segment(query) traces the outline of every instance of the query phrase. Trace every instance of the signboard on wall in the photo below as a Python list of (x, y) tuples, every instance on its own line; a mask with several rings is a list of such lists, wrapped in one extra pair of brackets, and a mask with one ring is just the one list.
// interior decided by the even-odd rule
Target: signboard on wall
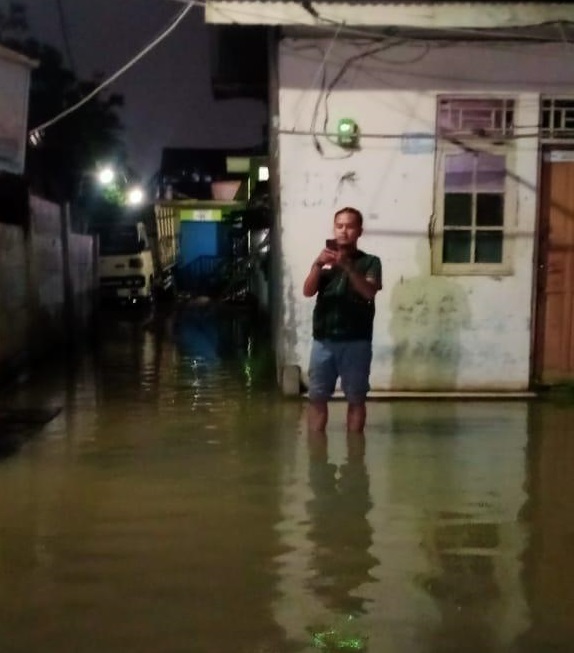
[(180, 221), (200, 221), (204, 222), (209, 221), (222, 221), (222, 209), (204, 208), (199, 208), (197, 209), (183, 209), (180, 213)]
[(401, 137), (401, 152), (404, 154), (430, 154), (434, 152), (435, 144), (435, 137), (433, 133), (415, 132), (410, 133), (404, 133)]
[(551, 151), (545, 152), (543, 158), (545, 162), (570, 162), (574, 161), (574, 150), (553, 150)]

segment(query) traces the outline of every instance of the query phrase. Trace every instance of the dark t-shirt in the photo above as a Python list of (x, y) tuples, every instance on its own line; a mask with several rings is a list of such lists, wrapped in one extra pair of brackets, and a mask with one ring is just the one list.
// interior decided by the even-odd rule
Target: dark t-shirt
[[(375, 305), (373, 300), (367, 300), (354, 290), (346, 274), (341, 268), (334, 267), (330, 269), (324, 268), (321, 272), (316, 303), (313, 314), (313, 337), (317, 340), (331, 339), (340, 341), (361, 340), (372, 340)], [(358, 273), (366, 277), (370, 277), (380, 284), (382, 275), (381, 263), (378, 257), (367, 254), (358, 249), (353, 256), (353, 266)]]

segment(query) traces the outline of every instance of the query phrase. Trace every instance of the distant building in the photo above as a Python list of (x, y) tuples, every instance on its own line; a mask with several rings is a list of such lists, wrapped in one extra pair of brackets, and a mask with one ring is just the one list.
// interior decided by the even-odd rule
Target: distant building
[(266, 270), (267, 242), (270, 222), (268, 195), (268, 158), (262, 147), (245, 149), (220, 149), (164, 148), (158, 180), (157, 205), (168, 206), (177, 214), (179, 226), (178, 286), (181, 291), (188, 292), (193, 296), (208, 296), (215, 299), (226, 300), (249, 297), (263, 309), (268, 310), (268, 287)]
[[(247, 180), (249, 173), (250, 160), (267, 157), (267, 151), (263, 145), (257, 147), (236, 149), (228, 148), (164, 148), (158, 178), (158, 199), (184, 199), (207, 200), (215, 199), (213, 195), (213, 183), (237, 180), (242, 181)], [(250, 190), (246, 187), (240, 190), (238, 200), (241, 196), (246, 200)]]

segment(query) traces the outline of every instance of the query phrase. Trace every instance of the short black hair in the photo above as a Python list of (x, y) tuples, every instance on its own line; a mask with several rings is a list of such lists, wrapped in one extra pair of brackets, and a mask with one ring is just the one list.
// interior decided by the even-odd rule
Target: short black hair
[(361, 212), (357, 209), (353, 207), (345, 207), (336, 211), (334, 215), (334, 220), (336, 220), (337, 216), (343, 213), (350, 213), (354, 215), (358, 223), (359, 227), (363, 227), (363, 216)]

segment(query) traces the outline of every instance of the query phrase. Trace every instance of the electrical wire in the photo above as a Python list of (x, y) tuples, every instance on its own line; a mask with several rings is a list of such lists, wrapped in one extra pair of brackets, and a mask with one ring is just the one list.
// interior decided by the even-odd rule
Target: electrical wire
[(325, 90), (323, 95), (324, 99), (323, 100), (325, 108), (323, 127), (324, 132), (326, 132), (329, 117), (328, 102), (330, 96), (333, 90), (349, 68), (353, 64), (365, 58), (383, 51), (388, 50), (401, 44), (401, 41), (380, 45), (348, 58), (331, 81)]
[[(314, 88), (320, 76), (325, 74), (325, 68), (331, 52), (341, 29), (337, 29), (323, 55), (322, 59), (311, 82), (310, 89)], [(297, 112), (292, 123), (296, 124), (300, 111), (300, 105), (305, 92), (303, 90), (294, 109)], [(316, 105), (315, 112), (318, 110)]]
[[(448, 36), (459, 36), (488, 37), (494, 39), (503, 38), (522, 42), (543, 43), (564, 43), (564, 36), (559, 30), (565, 26), (574, 27), (574, 20), (558, 20), (554, 21), (546, 21), (516, 26), (516, 30), (532, 29), (556, 26), (558, 33), (556, 38), (543, 37), (499, 29), (459, 27), (433, 28), (417, 28), (430, 32), (428, 36), (415, 37), (411, 36), (406, 38), (417, 42), (435, 40), (438, 33)], [(343, 34), (361, 36), (366, 39), (374, 40), (386, 37), (396, 37), (401, 29), (416, 29), (409, 25), (394, 25), (389, 28), (382, 28), (377, 32), (377, 28), (363, 29), (359, 27), (354, 27), (347, 24), (343, 29)], [(311, 28), (321, 30), (331, 30), (338, 25), (345, 24), (336, 18), (332, 18), (324, 14), (318, 14), (317, 22), (312, 24), (302, 21), (282, 24), (285, 28)], [(249, 19), (249, 23), (253, 24), (253, 19), (274, 19), (280, 27), (284, 18), (284, 14), (259, 13), (241, 8), (234, 8), (234, 15), (241, 15)], [(226, 18), (236, 25), (237, 21), (231, 18), (224, 9), (210, 3), (210, 10)], [(207, 0), (197, 0), (201, 6), (207, 6)], [(304, 10), (308, 11), (308, 7), (302, 6)]]
[[(318, 138), (321, 135), (333, 144), (338, 145), (337, 141), (332, 138), (336, 135), (330, 133), (327, 129), (329, 117), (328, 101), (332, 91), (351, 66), (361, 60), (370, 57), (375, 57), (381, 53), (404, 44), (402, 40), (394, 40), (366, 50), (348, 58), (345, 61), (328, 85), (326, 85), (326, 73), (324, 65), (325, 57), (323, 60), (320, 67), (323, 71), (323, 79), (322, 90), (317, 99), (312, 117), (310, 133), (316, 150), (324, 159), (324, 153)], [(319, 134), (316, 129), (316, 123), (319, 107), (322, 101), (324, 105), (324, 110), (323, 131)], [(422, 52), (418, 54), (408, 62), (403, 60), (399, 65), (403, 63), (413, 63), (420, 60), (425, 57), (429, 50), (428, 46)], [(349, 150), (343, 157), (334, 157), (337, 158), (347, 158), (352, 155), (353, 151)], [(290, 133), (294, 133), (293, 129)]]
[[(325, 64), (337, 37), (341, 34), (360, 36), (370, 42), (384, 38), (389, 38), (389, 31), (378, 34), (372, 30), (363, 30), (359, 28), (350, 27), (341, 21), (317, 14), (320, 23), (311, 26), (307, 23), (293, 23), (293, 27), (310, 27), (332, 31), (337, 28), (315, 76), (313, 85), (321, 71), (324, 75), (323, 88), (314, 112), (315, 122), (322, 95), (326, 103), (332, 90), (348, 69), (354, 62), (400, 44), (416, 43), (425, 45), (424, 51), (409, 61), (386, 61), (392, 65), (415, 63), (426, 56), (432, 47), (439, 47), (443, 45), (436, 42), (437, 30), (433, 31), (434, 39), (426, 37), (406, 37), (392, 44), (385, 44), (354, 56), (345, 61), (334, 79), (326, 86)], [(96, 96), (100, 91), (110, 85), (171, 33), (195, 5), (207, 6), (205, 0), (191, 0), (174, 19), (171, 24), (127, 63), (78, 102), (51, 119), (30, 130), (31, 135), (46, 129), (71, 114)], [(566, 46), (574, 45), (568, 38), (563, 26), (573, 26), (573, 21), (553, 21), (521, 26), (523, 29), (540, 27), (555, 26), (560, 32), (557, 39), (552, 39), (503, 31), (467, 28), (441, 28), (440, 33), (446, 35), (472, 35), (476, 37), (507, 38), (524, 43), (530, 41), (537, 44), (546, 43), (560, 43)], [(62, 0), (57, 0), (64, 39), (67, 44), (67, 58), (73, 62), (63, 12)], [(244, 16), (262, 16), (252, 12), (241, 10)], [(393, 26), (392, 31), (395, 38), (400, 26)], [(211, 8), (224, 16), (226, 14), (219, 7)], [(328, 109), (327, 105), (324, 126), (328, 120)], [(492, 43), (491, 46), (501, 47), (502, 44)], [(301, 133), (292, 130), (287, 133)], [(309, 134), (318, 133), (313, 129)], [(483, 41), (480, 46), (487, 47)], [(322, 134), (327, 135), (325, 127)]]
[[(534, 23), (517, 26), (516, 30), (531, 29), (549, 27), (556, 27), (558, 33), (556, 38), (544, 37), (517, 32), (505, 31), (498, 29), (454, 27), (436, 28), (418, 28), (422, 31), (427, 31), (427, 35), (416, 36), (407, 36), (401, 35), (401, 39), (407, 42), (432, 44), (433, 47), (448, 47), (448, 43), (444, 43), (446, 37), (458, 36), (458, 39), (448, 38), (453, 45), (463, 42), (467, 45), (474, 45), (486, 48), (491, 46), (495, 49), (507, 47), (516, 47), (520, 44), (542, 45), (540, 44), (560, 43), (573, 46), (574, 42), (570, 41), (565, 33), (564, 27), (574, 28), (574, 20), (558, 20)], [(321, 23), (293, 22), (282, 26), (289, 28), (309, 28), (331, 32), (334, 27), (341, 26), (341, 35), (359, 36), (364, 40), (372, 41), (390, 37), (397, 37), (400, 30), (407, 28), (412, 30), (413, 26), (399, 25), (388, 28), (363, 28), (351, 26), (342, 21), (317, 14)], [(234, 8), (234, 15), (242, 15), (250, 19), (264, 19), (273, 18), (280, 26), (285, 14), (270, 15), (268, 11), (264, 14), (242, 9)], [(211, 4), (210, 10), (238, 24), (236, 20), (230, 18), (224, 10)], [(207, 0), (198, 0), (197, 4), (203, 7), (207, 7)], [(497, 43), (496, 39), (506, 39), (515, 43)], [(493, 41), (480, 41), (480, 37), (486, 37)], [(475, 37), (470, 41), (463, 37), (469, 35)], [(307, 7), (302, 7), (308, 11)]]
[[(558, 38), (543, 37), (518, 31), (510, 31), (467, 28), (448, 28), (439, 30), (427, 31), (426, 35), (419, 37), (409, 36), (391, 44), (382, 45), (349, 58), (345, 61), (337, 74), (326, 88), (325, 57), (321, 60), (315, 79), (321, 71), (323, 75), (322, 88), (314, 108), (310, 131), (316, 150), (324, 157), (318, 138), (320, 134), (333, 143), (333, 135), (327, 131), (328, 117), (328, 100), (333, 89), (351, 65), (357, 61), (372, 56), (377, 59), (376, 54), (397, 45), (405, 45), (411, 43), (424, 44), (424, 50), (408, 60), (398, 61), (382, 60), (392, 66), (414, 64), (426, 57), (432, 47), (448, 47), (444, 40), (437, 39), (437, 34), (443, 37), (456, 36), (458, 41), (450, 40), (452, 44), (464, 42), (464, 37), (474, 37), (468, 44), (479, 38), (506, 39), (513, 41), (512, 47), (516, 48), (516, 43), (526, 44), (561, 43), (565, 48), (573, 44), (568, 39), (565, 27), (574, 25), (571, 21), (550, 21), (529, 25), (520, 26), (516, 29), (555, 27), (558, 32)], [(318, 13), (308, 0), (301, 2), (304, 10), (311, 14), (318, 22), (311, 26), (307, 23), (290, 24), (290, 26), (333, 30), (337, 28), (336, 34), (360, 36), (371, 41), (392, 36), (396, 39), (401, 26), (393, 26), (392, 30), (386, 29), (382, 34), (350, 27), (339, 21)], [(325, 113), (322, 133), (316, 131), (316, 122), (321, 100), (325, 106)], [(245, 15), (253, 15), (252, 12), (239, 10)], [(333, 38), (329, 47), (329, 53), (334, 43)], [(226, 14), (218, 8), (214, 7), (222, 15)], [(299, 133), (293, 129), (285, 133)], [(482, 41), (480, 45), (485, 48), (486, 43)], [(530, 135), (524, 134), (520, 138), (526, 138)], [(466, 79), (467, 82), (479, 81)], [(423, 74), (418, 77), (429, 77)], [(493, 43), (495, 47), (500, 43)]]
[(169, 35), (173, 31), (196, 4), (196, 0), (190, 0), (186, 5), (173, 20), (169, 26), (157, 37), (150, 42), (122, 67), (105, 80), (78, 102), (69, 107), (53, 118), (41, 124), (30, 130), (29, 135), (30, 137), (44, 130), (60, 121), (84, 105), (92, 99), (102, 90), (111, 84), (147, 54)]
[(338, 144), (327, 131), (327, 127), (329, 116), (328, 102), (331, 92), (352, 64), (362, 59), (391, 48), (401, 44), (400, 40), (389, 43), (384, 43), (379, 45), (374, 48), (370, 48), (346, 59), (336, 74), (327, 86), (326, 81), (326, 70), (324, 66), (322, 67), (323, 75), (321, 90), (317, 98), (312, 116), (311, 125), (311, 133), (315, 150), (324, 158), (348, 158), (353, 155), (353, 150), (349, 150), (345, 155), (338, 157), (325, 157), (323, 149), (319, 141), (316, 129), (316, 124), (320, 105), (323, 101), (324, 109), (323, 131), (322, 135), (330, 142), (338, 146)]
[[(516, 51), (521, 45), (525, 45), (527, 49), (521, 50), (524, 54), (546, 58), (563, 58), (563, 51), (559, 54), (534, 52), (530, 46), (561, 43), (566, 46), (574, 46), (573, 42), (569, 41), (564, 31), (565, 27), (574, 28), (574, 20), (540, 22), (521, 26), (516, 29), (531, 29), (555, 26), (559, 33), (557, 38), (542, 38), (538, 36), (519, 34), (507, 31), (470, 28), (443, 28), (439, 30), (428, 30), (428, 36), (400, 36), (405, 43), (427, 44), (427, 51), (438, 48), (455, 46), (463, 43), (468, 47), (479, 49), (486, 49)], [(359, 36), (365, 41), (379, 41), (392, 35), (396, 37), (400, 26), (394, 26), (390, 31), (387, 27), (383, 32), (377, 32), (373, 28), (363, 29), (351, 26), (339, 20), (332, 19), (324, 15), (319, 15), (320, 24), (309, 25), (309, 23), (299, 22), (292, 23), (286, 27), (313, 28), (330, 32), (337, 27), (341, 36)], [(241, 8), (234, 9), (234, 13), (250, 18), (267, 18), (269, 14), (263, 14)], [(316, 45), (310, 44), (301, 46), (290, 45), (291, 50), (318, 49)], [(211, 10), (218, 13), (226, 18), (226, 12), (219, 7), (211, 5)], [(437, 39), (437, 34), (461, 37), (457, 39)], [(488, 36), (493, 41), (480, 41), (478, 37)], [(498, 42), (494, 39), (506, 38), (513, 42)], [(207, 4), (206, 0), (198, 0), (198, 4), (205, 7)], [(284, 16), (278, 14), (274, 17), (280, 23)], [(469, 41), (464, 39), (464, 35), (470, 35), (475, 38)], [(413, 63), (417, 61), (406, 61), (405, 64)], [(421, 58), (425, 56), (424, 52)]]
[[(339, 71), (327, 88), (325, 82), (325, 73), (323, 77), (323, 89), (317, 100), (311, 124), (311, 129), (307, 132), (299, 132), (294, 129), (278, 132), (299, 135), (303, 134), (312, 136), (315, 148), (321, 156), (325, 158), (319, 142), (320, 136), (333, 143), (338, 145), (334, 138), (337, 134), (330, 133), (327, 129), (329, 115), (328, 110), (328, 102), (330, 94), (333, 89), (350, 67), (359, 60), (369, 57), (381, 61), (381, 57), (378, 54), (395, 46), (412, 43), (411, 38), (405, 41), (397, 41), (372, 48), (346, 59)], [(388, 59), (382, 59), (382, 61), (392, 66), (415, 63), (425, 57), (431, 49), (431, 43), (424, 43), (424, 50), (408, 60), (394, 61)], [(325, 102), (325, 114), (322, 133), (316, 130), (316, 117), (321, 101)], [(403, 138), (403, 134), (360, 134), (366, 138)], [(538, 138), (538, 132), (532, 134), (528, 133), (516, 134), (510, 139), (534, 139)], [(296, 56), (300, 57), (301, 48), (293, 48)], [(430, 75), (411, 73), (412, 76), (428, 77)], [(377, 76), (364, 69), (364, 73), (372, 77)], [(343, 157), (329, 157), (332, 158), (346, 158), (351, 155), (352, 151)], [(480, 81), (465, 79), (461, 81), (473, 82)], [(566, 35), (561, 44), (566, 45)], [(454, 80), (444, 75), (442, 79)], [(388, 74), (394, 74), (393, 70), (388, 70)], [(507, 86), (509, 82), (498, 82)], [(529, 127), (535, 129), (539, 127), (535, 125)], [(526, 129), (526, 127), (517, 127), (517, 129)], [(381, 71), (379, 66), (376, 71)], [(419, 40), (418, 45), (422, 45)]]
[[(443, 49), (455, 48), (463, 45), (468, 50), (518, 53), (523, 56), (535, 57), (539, 59), (564, 59), (564, 48), (553, 52), (541, 51), (539, 46), (547, 46), (551, 47), (559, 42), (543, 43), (514, 43), (487, 41), (461, 41), (457, 40), (445, 41), (439, 41), (405, 38), (404, 42), (409, 46), (414, 47), (426, 46), (428, 52)], [(296, 44), (285, 38), (281, 44), (286, 50), (297, 54), (314, 50), (323, 51), (314, 43)], [(357, 46), (365, 45), (365, 40), (359, 41), (354, 41), (350, 39), (345, 39), (345, 43)], [(384, 60), (392, 64), (401, 64), (403, 61)], [(417, 62), (416, 61), (405, 61), (406, 64)], [(574, 45), (574, 43), (568, 42), (568, 45)], [(312, 57), (306, 57), (309, 61)]]
[[(490, 78), (456, 76), (435, 72), (431, 73), (423, 71), (398, 70), (393, 67), (404, 64), (415, 63), (419, 60), (418, 55), (407, 61), (396, 61), (373, 56), (373, 58), (388, 66), (371, 66), (367, 63), (363, 65), (362, 70), (366, 76), (379, 80), (383, 79), (389, 84), (388, 76), (396, 76), (435, 80), (443, 82), (451, 82), (481, 84), (487, 83), (491, 86), (502, 86), (506, 88), (510, 85), (515, 86), (526, 83), (515, 77), (510, 80), (494, 80)], [(309, 51), (313, 50), (314, 46), (292, 48), (290, 44), (284, 44), (292, 56), (305, 61), (317, 61), (313, 56), (305, 56), (305, 50)], [(527, 50), (517, 50), (521, 56), (536, 56), (537, 58), (564, 59), (564, 52), (559, 53), (540, 53)], [(561, 85), (569, 89), (573, 86), (568, 82), (559, 83), (550, 80), (546, 82), (540, 82), (541, 86), (557, 87)], [(419, 59), (421, 59), (436, 49), (427, 43), (427, 47)], [(439, 48), (444, 49), (461, 46), (459, 42), (446, 45), (440, 45)], [(501, 48), (502, 52), (516, 52), (510, 46), (508, 50)], [(478, 44), (474, 45), (464, 46), (482, 50)]]
[[(513, 126), (518, 133), (511, 137), (506, 137), (506, 140), (527, 139), (537, 139), (539, 135), (539, 131), (533, 132), (529, 130), (539, 130), (540, 125), (536, 124), (528, 124), (518, 125)], [(315, 140), (319, 137), (323, 137), (332, 142), (334, 142), (335, 133), (328, 132), (325, 124), (322, 132), (318, 132), (312, 124), (310, 131), (298, 131), (294, 129), (289, 129), (279, 130), (279, 133), (310, 136)], [(361, 133), (365, 138), (384, 139), (389, 140), (403, 138), (404, 134), (366, 133)], [(527, 107), (536, 108), (540, 107), (540, 99), (522, 99), (520, 105), (523, 109)], [(373, 73), (367, 68), (363, 68), (362, 73), (374, 79), (380, 79), (380, 77)], [(512, 95), (508, 90), (508, 82), (501, 82), (505, 87), (505, 96)], [(429, 126), (429, 130), (434, 129), (434, 122)], [(297, 57), (306, 58), (297, 52)], [(564, 96), (565, 99), (572, 99), (572, 96)], [(389, 85), (389, 80), (385, 76), (385, 82)], [(386, 74), (393, 73), (393, 70)], [(572, 85), (567, 85), (569, 89)]]
[(564, 37), (560, 31), (565, 24), (572, 28), (574, 21), (565, 20), (567, 21), (555, 21), (543, 22), (525, 25), (520, 25), (515, 28), (517, 30), (532, 29), (550, 27), (555, 27), (558, 33), (556, 38), (552, 38), (501, 30), (493, 30), (477, 28), (458, 27), (451, 27), (444, 29), (436, 30), (447, 34), (480, 37), (488, 36), (493, 39), (501, 38), (521, 42), (544, 43), (564, 43)]
[[(574, 23), (568, 20), (547, 22), (518, 26), (516, 31), (509, 31), (468, 28), (447, 28), (439, 30), (427, 31), (427, 35), (419, 37), (412, 36), (401, 38), (400, 44), (416, 43), (425, 45), (424, 51), (408, 61), (385, 61), (392, 65), (410, 64), (418, 62), (426, 56), (432, 48), (455, 46), (463, 43), (477, 48), (502, 50), (511, 48), (515, 52), (518, 45), (538, 45), (560, 43), (566, 48), (574, 44), (569, 40), (565, 27), (572, 27)], [(318, 152), (325, 158), (317, 138), (321, 136), (332, 142), (336, 134), (327, 132), (328, 114), (327, 101), (332, 90), (348, 69), (356, 61), (371, 56), (392, 46), (376, 48), (347, 59), (326, 90), (325, 56), (324, 55), (314, 80), (321, 71), (323, 75), (322, 90), (316, 103), (310, 131), (292, 129), (288, 130), (279, 129), (278, 134), (311, 136)], [(341, 22), (318, 14), (308, 1), (303, 8), (323, 24), (293, 23), (288, 26), (331, 30), (336, 26), (337, 34), (360, 36), (371, 42), (389, 36), (397, 37), (400, 29), (408, 26), (394, 26), (391, 33), (387, 30), (378, 34), (372, 30), (363, 30), (351, 27)], [(556, 26), (559, 38), (552, 38), (522, 33), (518, 30), (541, 28)], [(325, 96), (325, 116), (323, 132), (316, 132), (316, 119), (322, 96)], [(404, 138), (404, 134), (362, 133), (361, 137), (379, 139), (395, 139)], [(539, 131), (532, 133), (515, 134), (505, 138), (506, 142), (521, 139), (539, 139)], [(457, 145), (468, 148), (468, 144), (451, 137), (429, 135), (434, 141), (442, 140)], [(317, 45), (292, 47), (291, 50), (317, 49)], [(235, 10), (246, 16), (254, 16), (254, 12)], [(212, 5), (212, 9), (225, 17), (225, 12)], [(343, 157), (327, 157), (330, 158), (346, 158), (352, 155), (352, 150)], [(496, 42), (496, 39), (505, 39), (513, 43)], [(492, 42), (478, 40), (485, 37), (490, 38)], [(524, 50), (525, 54), (541, 54)], [(334, 38), (330, 43), (329, 52), (334, 42)], [(462, 81), (472, 82), (477, 80), (466, 79)], [(445, 37), (458, 37), (452, 38), (445, 42)], [(551, 58), (551, 53), (542, 53)], [(471, 40), (463, 38), (473, 36)], [(429, 75), (417, 75), (424, 78)], [(283, 18), (278, 16), (278, 23)]]
[[(477, 143), (480, 142), (480, 138), (476, 136), (467, 136), (461, 137), (461, 140), (445, 135), (437, 135), (430, 133), (424, 135), (426, 139), (436, 141), (447, 140), (455, 144), (464, 145), (467, 139)], [(405, 134), (401, 133), (389, 133), (377, 132), (367, 133), (361, 132), (361, 138), (389, 140), (397, 140), (405, 138)], [(535, 139), (539, 137), (539, 132), (533, 132), (531, 133), (526, 133), (506, 135), (500, 137), (495, 140), (503, 141), (511, 141), (527, 139)], [(314, 132), (310, 130), (277, 129), (277, 133), (281, 134), (299, 136), (312, 136)], [(318, 135), (328, 138), (333, 138), (338, 135), (333, 132), (315, 132)], [(490, 143), (490, 137), (485, 137), (485, 143)], [(520, 129), (523, 127), (515, 127), (515, 129)]]
[(422, 47), (422, 52), (420, 52), (408, 59), (397, 60), (387, 59), (381, 58), (376, 55), (373, 56), (373, 58), (384, 63), (395, 65), (407, 65), (417, 63), (423, 59), (424, 59), (431, 49), (431, 45), (428, 43), (421, 43), (417, 46)]

